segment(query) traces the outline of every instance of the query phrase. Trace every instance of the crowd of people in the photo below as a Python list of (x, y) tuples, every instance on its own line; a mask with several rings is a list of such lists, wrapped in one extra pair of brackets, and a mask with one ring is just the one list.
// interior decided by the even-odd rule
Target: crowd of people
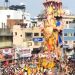
[(75, 63), (74, 62), (70, 60), (66, 61), (63, 61), (57, 60), (55, 57), (52, 62), (51, 59), (49, 62), (49, 59), (43, 58), (39, 59), (38, 57), (35, 58), (31, 57), (33, 58), (28, 59), (30, 58), (18, 60), (15, 60), (11, 62), (6, 61), (2, 64), (1, 68), (2, 67), (0, 74), (1, 75), (75, 75)]

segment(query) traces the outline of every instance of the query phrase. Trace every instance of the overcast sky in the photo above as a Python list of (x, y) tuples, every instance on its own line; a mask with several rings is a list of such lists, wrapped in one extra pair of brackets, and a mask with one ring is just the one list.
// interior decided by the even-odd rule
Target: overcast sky
[[(42, 3), (43, 3), (44, 0), (9, 0), (11, 5), (12, 3), (13, 5), (16, 4), (24, 3), (26, 5), (26, 9), (32, 16), (36, 16), (42, 11), (44, 7)], [(75, 0), (62, 0), (63, 4), (63, 7), (65, 7), (69, 9), (74, 13), (75, 13)], [(0, 0), (0, 5), (4, 5), (4, 1), (6, 0)]]

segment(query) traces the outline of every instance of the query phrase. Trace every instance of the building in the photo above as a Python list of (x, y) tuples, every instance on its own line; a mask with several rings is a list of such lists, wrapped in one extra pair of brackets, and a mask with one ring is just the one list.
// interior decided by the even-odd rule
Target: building
[(72, 57), (70, 56), (74, 54), (75, 42), (75, 16), (73, 15), (67, 15), (63, 17), (64, 24), (63, 35), (63, 48), (64, 54), (65, 54), (69, 57), (67, 58)]
[[(41, 42), (36, 40), (38, 42), (34, 42), (33, 38), (43, 38), (43, 36), (41, 32), (41, 29), (38, 27), (26, 28), (22, 28), (21, 25), (15, 25), (13, 28), (13, 45), (16, 47), (26, 47), (37, 48), (41, 47)], [(18, 42), (17, 43), (17, 41), (18, 41)]]
[[(18, 50), (23, 50), (25, 48), (30, 48), (32, 53), (38, 53), (39, 52), (41, 47), (42, 47), (42, 42), (44, 41), (43, 36), (42, 32), (41, 34), (41, 29), (39, 27), (35, 27), (29, 28), (25, 27), (25, 24), (23, 28), (23, 25), (14, 25), (13, 28), (13, 46), (14, 48), (18, 48)], [(25, 52), (25, 54), (26, 54), (26, 53)]]
[[(12, 55), (13, 51), (13, 49), (12, 51), (13, 47), (13, 36), (12, 31), (11, 33), (9, 29), (0, 29), (0, 51), (4, 57), (5, 59), (12, 58), (13, 54)], [(3, 61), (3, 60), (2, 59), (2, 61)]]
[(30, 14), (25, 11), (25, 6), (23, 5), (11, 5), (13, 6), (9, 6), (9, 8), (1, 7), (0, 10), (0, 18), (1, 16), (0, 21), (0, 49), (1, 53), (6, 57), (4, 58), (10, 58), (8, 57), (15, 59), (14, 57), (15, 55), (14, 56), (15, 52), (16, 49), (12, 49), (14, 48), (13, 41), (14, 43), (13, 38), (13, 34), (12, 30), (14, 25), (17, 25), (22, 24), (24, 28), (25, 27), (30, 27), (31, 23), (30, 16)]
[(37, 24), (38, 26), (38, 22), (37, 18), (31, 18), (31, 23), (32, 27), (38, 27)]
[(73, 48), (75, 45), (75, 24), (74, 19), (75, 21), (75, 16), (73, 15), (74, 16), (71, 15), (67, 15), (69, 16), (65, 16), (63, 17), (64, 23), (63, 36), (63, 43), (64, 45), (68, 45), (68, 46)]
[(0, 48), (8, 48), (13, 47), (13, 35), (10, 31), (9, 29), (0, 29)]
[(0, 12), (0, 18), (1, 16), (0, 21), (0, 28), (8, 28), (6, 27), (11, 28), (13, 27), (13, 25), (21, 23), (26, 23), (28, 28), (31, 22), (30, 18), (30, 14), (29, 13), (25, 11), (25, 6), (23, 5), (13, 5), (11, 6), (7, 9), (1, 9)]

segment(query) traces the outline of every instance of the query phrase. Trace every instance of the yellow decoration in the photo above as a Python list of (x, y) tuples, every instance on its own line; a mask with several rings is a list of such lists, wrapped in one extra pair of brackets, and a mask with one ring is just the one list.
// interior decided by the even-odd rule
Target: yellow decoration
[(55, 64), (54, 62), (49, 62), (47, 66), (47, 68), (52, 68), (50, 69), (54, 68)]
[(53, 34), (51, 38), (49, 38), (48, 42), (49, 40), (50, 49), (53, 50), (54, 50), (55, 46), (55, 40)]
[(52, 25), (51, 20), (53, 17), (53, 15), (49, 15), (47, 18), (49, 26)]
[[(44, 22), (44, 27), (43, 31), (45, 40), (44, 43), (44, 48), (45, 52), (50, 52), (48, 53), (54, 52), (52, 53), (56, 54), (56, 57), (62, 56), (60, 55), (61, 53), (60, 54), (61, 50), (57, 48), (59, 47), (60, 46), (56, 44), (58, 44), (58, 38), (60, 30), (64, 29), (63, 28), (62, 23), (60, 26), (59, 23), (57, 27), (56, 25), (58, 24), (55, 22), (60, 21), (58, 22), (62, 21), (62, 19), (61, 21), (63, 12), (62, 7), (62, 3), (59, 3), (61, 2), (56, 0), (53, 0), (49, 1), (44, 3), (44, 4), (46, 8), (46, 13), (47, 11), (46, 16), (46, 18)], [(48, 64), (49, 63), (45, 60), (44, 59), (42, 65), (45, 67), (47, 67), (47, 64), (49, 68), (53, 68), (55, 64), (53, 63), (55, 62), (51, 62)], [(58, 49), (58, 50), (59, 51), (55, 50)], [(51, 58), (50, 60), (52, 60)]]
[(47, 19), (44, 23), (45, 28), (46, 27), (50, 26), (48, 21)]
[(26, 66), (24, 66), (24, 70), (28, 70), (28, 67)]
[(53, 27), (47, 27), (43, 30), (45, 31), (45, 35), (48, 39), (52, 34), (53, 30)]
[(55, 44), (57, 44), (58, 38), (58, 32), (54, 32), (53, 35), (54, 33)]
[(43, 59), (42, 66), (46, 68), (48, 63), (47, 64), (47, 60), (45, 59)]
[(27, 73), (28, 71), (28, 75), (30, 75), (32, 72), (30, 68), (29, 67)]
[(50, 5), (47, 9), (47, 14), (52, 14), (53, 12), (53, 7), (51, 6)]
[(51, 24), (54, 29), (56, 26), (56, 24), (55, 19), (51, 19)]

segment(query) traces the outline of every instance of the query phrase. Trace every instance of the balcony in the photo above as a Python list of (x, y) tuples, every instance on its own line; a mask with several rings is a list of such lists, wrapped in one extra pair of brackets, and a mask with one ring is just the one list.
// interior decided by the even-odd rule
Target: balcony
[(13, 47), (13, 43), (10, 41), (2, 41), (4, 42), (0, 42), (0, 48), (11, 47)]
[(70, 37), (66, 36), (67, 37), (64, 37), (65, 42), (66, 41), (70, 40), (71, 42), (73, 40), (74, 42), (75, 38), (74, 36)]
[(71, 29), (64, 29), (63, 32), (66, 33), (74, 33), (75, 31), (74, 27), (73, 29), (69, 28)]
[(11, 33), (9, 29), (0, 29), (0, 36), (13, 36), (12, 31)]

